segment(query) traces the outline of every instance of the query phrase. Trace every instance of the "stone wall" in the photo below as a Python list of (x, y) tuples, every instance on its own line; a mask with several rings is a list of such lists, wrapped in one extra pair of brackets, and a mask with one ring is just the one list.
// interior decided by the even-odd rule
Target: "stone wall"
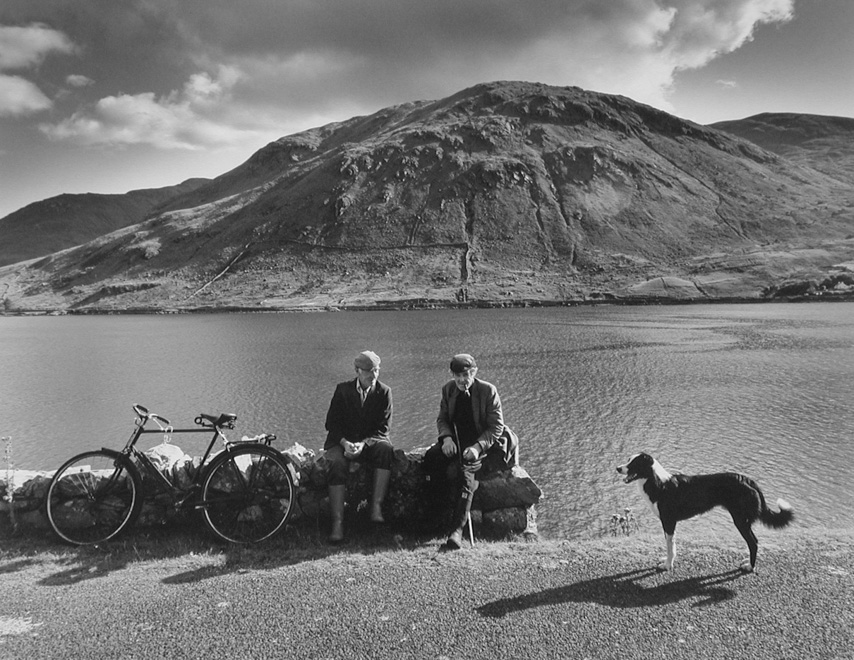
[[(522, 467), (517, 466), (510, 469), (482, 475), (472, 508), (472, 519), (476, 535), (497, 539), (519, 536), (537, 539), (536, 507), (542, 496), (540, 488)], [(384, 506), (384, 515), (389, 524), (404, 531), (424, 531), (427, 520), (426, 480), (421, 464), (426, 447), (408, 452), (396, 449), (388, 493)], [(0, 515), (16, 525), (48, 530), (48, 525), (43, 511), (45, 495), (52, 473), (22, 470), (0, 471)], [(328, 467), (323, 453), (318, 454), (297, 444), (283, 451), (291, 460), (298, 470), (298, 496), (291, 520), (293, 525), (318, 524), (326, 525), (328, 516), (327, 477)], [(370, 496), (371, 486), (370, 470), (360, 463), (353, 461), (348, 481), (348, 515), (357, 515), (365, 506)], [(146, 499), (138, 525), (158, 525), (178, 521), (186, 514), (175, 510), (173, 506), (162, 498)], [(161, 467), (174, 483), (189, 485), (200, 460), (185, 455), (183, 459)]]

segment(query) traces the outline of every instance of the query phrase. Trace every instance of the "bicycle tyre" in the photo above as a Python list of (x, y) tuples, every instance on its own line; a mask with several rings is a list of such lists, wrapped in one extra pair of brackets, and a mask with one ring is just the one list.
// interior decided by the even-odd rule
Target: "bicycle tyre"
[(55, 472), (48, 487), (45, 499), (45, 512), (50, 525), (54, 532), (62, 541), (75, 545), (95, 545), (115, 538), (135, 522), (142, 507), (142, 482), (138, 471), (128, 458), (118, 452), (102, 449), (82, 453), (71, 458)]
[(202, 481), (202, 499), (197, 504), (207, 525), (216, 537), (231, 543), (244, 544), (256, 543), (272, 537), (283, 528), (292, 510), (295, 492), (294, 483), (287, 461), (275, 450), (265, 445), (255, 444), (235, 447), (220, 453), (210, 464)]

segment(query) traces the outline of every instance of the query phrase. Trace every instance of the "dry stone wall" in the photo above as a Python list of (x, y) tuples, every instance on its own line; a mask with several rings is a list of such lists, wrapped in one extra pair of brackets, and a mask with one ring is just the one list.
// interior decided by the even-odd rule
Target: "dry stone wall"
[[(509, 538), (521, 536), (530, 539), (537, 539), (536, 506), (542, 498), (542, 491), (523, 467), (517, 466), (510, 469), (483, 475), (473, 503), (472, 518), (476, 534), (488, 538)], [(426, 477), (422, 468), (422, 462), (426, 447), (407, 452), (396, 450), (384, 512), (387, 522), (404, 531), (421, 532), (428, 520), (427, 512)], [(0, 513), (14, 525), (47, 530), (48, 526), (44, 511), (44, 500), (52, 473), (26, 470), (0, 471)], [(296, 444), (283, 452), (297, 468), (298, 477), (297, 498), (291, 520), (294, 525), (314, 524), (328, 517), (327, 479), (328, 467), (325, 455)], [(370, 469), (361, 463), (353, 462), (348, 480), (348, 506), (351, 513), (362, 509), (370, 497), (371, 483)], [(179, 522), (185, 514), (176, 510), (166, 498), (146, 498), (138, 525), (149, 526)], [(176, 461), (162, 464), (161, 469), (173, 483), (186, 487), (191, 484), (199, 462), (198, 458), (185, 456)]]

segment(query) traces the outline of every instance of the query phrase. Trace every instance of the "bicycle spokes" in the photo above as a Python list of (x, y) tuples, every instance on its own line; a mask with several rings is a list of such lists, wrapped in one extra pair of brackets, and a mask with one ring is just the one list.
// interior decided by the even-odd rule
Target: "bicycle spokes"
[(94, 544), (108, 539), (118, 534), (137, 513), (139, 502), (139, 484), (123, 460), (102, 452), (89, 452), (72, 459), (58, 470), (49, 488), (47, 499), (47, 512), (49, 521), (57, 534), (67, 541), (77, 544)]
[(245, 543), (256, 542), (270, 536), (282, 527), (290, 511), (293, 497), (293, 486), (286, 466), (274, 453), (255, 447), (243, 447), (231, 453), (221, 455), (212, 464), (204, 485), (202, 502), (199, 504), (210, 527), (219, 537), (232, 542)]

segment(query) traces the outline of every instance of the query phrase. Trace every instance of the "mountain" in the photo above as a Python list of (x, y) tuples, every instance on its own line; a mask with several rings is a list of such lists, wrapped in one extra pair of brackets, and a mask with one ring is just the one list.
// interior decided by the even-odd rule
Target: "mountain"
[(171, 198), (190, 191), (207, 182), (207, 179), (191, 179), (178, 185), (156, 189), (135, 190), (124, 194), (64, 194), (31, 204), (5, 217), (0, 219), (0, 235), (3, 239), (0, 249), (0, 266), (30, 259), (82, 244), (109, 232), (138, 223)]
[(172, 199), (146, 220), (28, 264), (0, 268), (0, 295), (7, 310), (100, 311), (210, 309), (307, 309), (337, 307), (545, 304), (603, 300), (683, 300), (762, 299), (805, 285), (814, 291), (823, 284), (847, 286), (846, 264), (854, 263), (854, 181), (838, 172), (825, 173), (718, 129), (694, 124), (624, 97), (532, 83), (500, 82), (478, 85), (441, 100), (408, 103), (281, 138), (259, 150), (243, 164), (204, 185)]
[(764, 113), (744, 119), (714, 123), (710, 126), (750, 141), (791, 161), (813, 168), (830, 176), (850, 182), (854, 180), (854, 119), (849, 118), (790, 113)]

